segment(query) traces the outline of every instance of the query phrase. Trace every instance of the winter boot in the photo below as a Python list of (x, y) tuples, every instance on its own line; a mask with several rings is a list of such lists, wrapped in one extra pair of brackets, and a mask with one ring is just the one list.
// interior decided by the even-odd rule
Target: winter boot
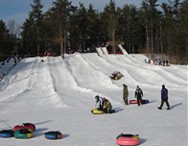
[(163, 108), (159, 107), (157, 108), (161, 110)]

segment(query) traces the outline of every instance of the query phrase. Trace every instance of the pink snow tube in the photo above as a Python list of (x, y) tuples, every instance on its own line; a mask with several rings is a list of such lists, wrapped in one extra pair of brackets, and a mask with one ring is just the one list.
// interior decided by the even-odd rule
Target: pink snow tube
[(126, 134), (121, 133), (121, 134), (116, 137), (116, 143), (121, 146), (135, 146), (140, 144), (140, 139), (138, 135)]
[(132, 104), (137, 104), (137, 100), (130, 100), (129, 103)]

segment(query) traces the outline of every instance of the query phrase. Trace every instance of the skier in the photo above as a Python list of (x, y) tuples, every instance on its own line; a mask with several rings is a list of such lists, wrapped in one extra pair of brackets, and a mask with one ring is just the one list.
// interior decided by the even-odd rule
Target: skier
[(169, 111), (170, 107), (168, 100), (168, 91), (165, 87), (165, 85), (162, 85), (161, 94), (161, 103), (160, 107), (157, 108), (161, 110), (163, 106), (164, 102), (165, 102), (167, 106), (167, 111), (168, 109)]
[(138, 107), (139, 105), (140, 107), (140, 103), (142, 103), (143, 92), (139, 87), (138, 85), (135, 92), (135, 98), (137, 98)]
[(125, 103), (125, 105), (128, 105), (128, 93), (129, 95), (127, 85), (123, 84), (123, 99)]

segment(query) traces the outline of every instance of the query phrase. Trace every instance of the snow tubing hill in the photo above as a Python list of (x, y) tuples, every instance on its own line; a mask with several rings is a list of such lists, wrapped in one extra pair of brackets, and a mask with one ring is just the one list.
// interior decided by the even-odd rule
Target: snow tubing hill
[(13, 137), (14, 135), (14, 131), (12, 130), (4, 130), (0, 131), (0, 137), (5, 138)]
[(61, 139), (62, 137), (62, 136), (61, 132), (57, 131), (50, 131), (45, 133), (45, 138), (53, 140), (57, 139)]
[(27, 139), (32, 137), (33, 135), (32, 130), (30, 129), (20, 129), (22, 130), (18, 130), (14, 132), (14, 137), (18, 139)]
[(16, 125), (13, 129), (13, 131), (15, 131), (23, 129), (29, 129), (33, 131), (35, 131), (36, 128), (34, 124), (30, 123), (24, 123), (21, 125)]
[(101, 110), (97, 110), (99, 109), (95, 108), (91, 110), (91, 113), (96, 114), (103, 114), (105, 113)]
[(135, 146), (140, 144), (140, 139), (138, 135), (126, 134), (121, 133), (121, 134), (116, 137), (116, 143), (121, 146)]

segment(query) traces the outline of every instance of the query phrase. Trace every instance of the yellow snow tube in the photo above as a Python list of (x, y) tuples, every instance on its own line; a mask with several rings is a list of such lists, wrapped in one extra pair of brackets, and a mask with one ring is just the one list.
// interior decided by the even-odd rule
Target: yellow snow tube
[(91, 110), (91, 113), (96, 114), (103, 114), (105, 113), (101, 110), (97, 110), (99, 109), (95, 108)]

